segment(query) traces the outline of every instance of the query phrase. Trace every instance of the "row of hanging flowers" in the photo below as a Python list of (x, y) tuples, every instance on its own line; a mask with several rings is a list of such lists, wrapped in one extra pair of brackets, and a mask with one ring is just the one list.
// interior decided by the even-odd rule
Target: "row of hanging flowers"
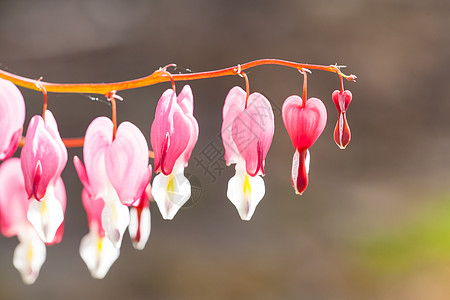
[[(135, 249), (143, 249), (150, 234), (150, 219), (149, 200), (155, 201), (164, 219), (171, 220), (191, 196), (191, 185), (183, 174), (199, 135), (199, 128), (194, 113), (193, 93), (189, 85), (185, 85), (177, 96), (175, 89), (175, 80), (187, 80), (239, 74), (246, 80), (246, 90), (234, 86), (226, 96), (222, 114), (223, 119), (221, 132), (227, 165), (235, 164), (236, 174), (228, 182), (227, 196), (237, 209), (242, 220), (250, 220), (265, 193), (264, 176), (265, 159), (271, 145), (274, 132), (274, 116), (270, 101), (260, 93), (249, 93), (248, 78), (242, 69), (264, 64), (280, 64), (298, 68), (304, 77), (303, 96), (289, 96), (282, 106), (282, 118), (295, 150), (293, 158), (291, 180), (296, 194), (302, 194), (307, 187), (311, 147), (323, 131), (327, 120), (326, 108), (320, 99), (307, 97), (307, 67), (338, 73), (342, 88), (333, 92), (332, 98), (339, 112), (333, 140), (343, 150), (350, 141), (350, 131), (345, 115), (353, 94), (343, 88), (343, 78), (354, 81), (356, 76), (342, 74), (338, 66), (321, 66), (300, 64), (276, 60), (259, 60), (233, 68), (187, 75), (172, 75), (164, 67), (146, 78), (126, 82), (127, 88), (120, 88), (120, 84), (102, 84), (70, 85), (45, 83), (0, 71), (0, 97), (0, 161), (0, 212), (1, 231), (7, 237), (18, 236), (19, 244), (14, 252), (13, 263), (20, 273), (24, 282), (30, 284), (35, 281), (46, 258), (46, 246), (62, 241), (66, 203), (66, 193), (61, 174), (68, 161), (67, 146), (83, 146), (83, 161), (75, 155), (73, 162), (83, 187), (81, 199), (87, 214), (89, 233), (81, 239), (80, 254), (94, 278), (103, 278), (119, 255), (121, 243), (127, 227)], [(86, 87), (93, 93), (109, 89), (105, 95), (112, 105), (112, 119), (102, 116), (93, 120), (87, 129), (84, 139), (64, 140), (60, 137), (56, 120), (47, 107), (47, 91), (86, 92)], [(115, 100), (119, 97), (113, 87), (119, 86), (120, 90), (149, 85), (168, 80), (172, 80), (172, 88), (165, 91), (159, 99), (151, 129), (150, 141), (153, 151), (149, 151), (146, 139), (138, 127), (127, 121), (117, 126)], [(22, 96), (15, 84), (38, 90), (44, 94), (44, 112), (31, 118), (24, 140), (22, 134), (25, 116), (25, 104)], [(20, 144), (24, 144), (19, 158), (11, 158)], [(152, 167), (149, 163), (149, 157), (154, 158), (153, 168), (156, 175), (151, 185)]]

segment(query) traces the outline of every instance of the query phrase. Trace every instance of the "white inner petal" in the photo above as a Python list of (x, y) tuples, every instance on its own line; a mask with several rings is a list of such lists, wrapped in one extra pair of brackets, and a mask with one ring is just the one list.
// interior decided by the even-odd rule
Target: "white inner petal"
[(19, 239), (20, 243), (16, 248), (14, 252), (13, 261), (14, 266), (20, 273), (23, 281), (27, 284), (33, 284), (37, 278), (39, 274), (40, 269), (45, 261), (46, 257), (46, 249), (45, 245), (32, 227), (30, 227), (20, 234)]
[[(150, 211), (148, 207), (143, 209), (141, 213), (140, 220), (138, 220), (138, 216), (137, 209), (133, 206), (130, 210), (130, 223), (128, 228), (133, 245), (133, 247), (139, 250), (144, 249), (149, 237), (151, 230), (151, 216)], [(137, 238), (138, 227), (139, 228), (140, 234), (139, 241)]]
[(242, 220), (250, 220), (255, 211), (256, 207), (263, 197), (265, 193), (265, 187), (263, 179), (259, 175), (252, 177), (247, 174), (245, 170), (245, 163), (240, 159), (236, 165), (236, 174), (229, 180), (228, 185), (227, 196), (231, 202), (235, 205)]
[(344, 119), (344, 115), (345, 114), (341, 113), (339, 115), (339, 141), (341, 146), (343, 144), (342, 139), (343, 135)]
[(128, 207), (122, 204), (119, 199), (117, 193), (111, 185), (110, 185), (106, 194), (104, 198), (105, 204), (104, 208), (102, 212), (102, 225), (106, 233), (106, 235), (115, 247), (120, 247), (122, 242), (124, 232), (129, 225), (130, 219)]
[[(293, 160), (291, 172), (292, 180), (294, 189), (297, 194), (300, 194), (297, 188), (296, 181), (297, 183), (298, 174), (300, 165), (300, 153), (296, 150), (293, 157)], [(305, 161), (305, 165), (306, 173), (309, 174), (310, 158), (310, 152), (308, 148), (306, 155)]]
[(182, 206), (187, 202), (191, 195), (191, 186), (184, 174), (184, 168), (174, 168), (172, 173), (167, 176), (161, 173), (157, 175), (154, 179), (152, 187), (152, 194), (164, 219), (171, 220)]
[(305, 160), (305, 166), (307, 174), (309, 174), (310, 160), (310, 152), (308, 149), (307, 152)]
[(37, 201), (36, 199), (33, 199), (28, 208), (27, 217), (29, 221), (34, 227), (40, 238), (46, 243), (52, 242), (59, 227), (64, 220), (64, 214), (63, 209), (60, 202), (55, 196), (54, 191), (54, 187), (51, 185), (49, 185), (45, 195), (41, 201)]
[(90, 271), (92, 277), (99, 279), (104, 278), (107, 273), (112, 265), (117, 259), (120, 253), (120, 248), (116, 248), (112, 243), (107, 237), (100, 237), (97, 232), (97, 230), (91, 230), (88, 234), (84, 236), (81, 242), (80, 247), (80, 255)]

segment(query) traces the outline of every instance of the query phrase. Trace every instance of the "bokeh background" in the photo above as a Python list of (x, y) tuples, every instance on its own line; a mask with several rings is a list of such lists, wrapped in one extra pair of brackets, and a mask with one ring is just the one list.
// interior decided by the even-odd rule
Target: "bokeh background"
[[(208, 172), (195, 161), (204, 159), (202, 152), (211, 145), (222, 147), (219, 138), (222, 106), (228, 90), (235, 85), (245, 86), (239, 76), (189, 82), (194, 92), (196, 117), (200, 126), (200, 136), (187, 171), (196, 179), (200, 194), (170, 222), (162, 220), (156, 205), (152, 204), (152, 232), (145, 251), (133, 250), (128, 236), (124, 238), (120, 257), (104, 280), (93, 280), (78, 253), (80, 239), (87, 231), (87, 220), (80, 200), (81, 186), (70, 159), (75, 155), (82, 156), (82, 149), (69, 149), (69, 164), (62, 175), (69, 193), (63, 243), (48, 248), (48, 255), (37, 282), (31, 286), (24, 285), (11, 262), (17, 239), (0, 238), (0, 299), (407, 299), (450, 299), (450, 117), (450, 86), (448, 68), (450, 64), (450, 2), (443, 0), (371, 0), (308, 1), (166, 0), (141, 1), (95, 0), (39, 1), (1, 0), (0, 5), (0, 68), (20, 75), (52, 82), (113, 82), (144, 76), (169, 63), (179, 64), (176, 72), (201, 71), (227, 67), (259, 58), (280, 58), (300, 62), (347, 65), (346, 73), (358, 74), (358, 83), (345, 83), (355, 96), (347, 114), (353, 137), (346, 151), (339, 150), (332, 138), (337, 113), (331, 99), (331, 92), (339, 87), (338, 76), (316, 70), (309, 79), (309, 95), (323, 99), (328, 111), (328, 125), (312, 149), (310, 184), (303, 196), (295, 195), (290, 182), (291, 161), (294, 151), (282, 122), (280, 109), (285, 98), (301, 91), (302, 78), (295, 70), (278, 66), (259, 67), (248, 72), (251, 91), (260, 91), (271, 100), (275, 111), (275, 137), (266, 161), (266, 193), (251, 222), (243, 222), (226, 196), (227, 181), (235, 173), (232, 167), (219, 171), (211, 166)], [(82, 136), (91, 120), (97, 116), (110, 114), (110, 107), (103, 101), (93, 101), (86, 95), (49, 94), (49, 106), (59, 123), (61, 135), (65, 137)], [(142, 130), (148, 140), (157, 100), (169, 84), (163, 84), (119, 93), (126, 100), (118, 104), (118, 119), (132, 121)], [(27, 120), (41, 112), (42, 96), (37, 92), (21, 89), (26, 100)]]

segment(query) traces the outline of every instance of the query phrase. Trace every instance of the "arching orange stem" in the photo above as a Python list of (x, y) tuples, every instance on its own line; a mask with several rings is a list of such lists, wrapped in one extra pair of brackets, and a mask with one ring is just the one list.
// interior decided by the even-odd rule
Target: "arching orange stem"
[[(86, 83), (76, 84), (54, 83), (39, 81), (39, 86), (44, 87), (47, 92), (70, 93), (107, 94), (113, 90), (118, 91), (131, 89), (153, 85), (162, 82), (166, 82), (172, 79), (165, 74), (165, 69), (159, 69), (150, 75), (142, 78), (113, 83)], [(299, 63), (276, 59), (260, 59), (249, 62), (240, 65), (240, 70), (244, 70), (263, 65), (277, 65), (300, 69), (306, 68), (312, 70), (320, 70), (335, 73), (350, 81), (356, 81), (356, 75), (346, 75), (341, 72), (339, 67), (335, 65), (328, 65), (330, 66)], [(237, 73), (237, 67), (233, 66), (228, 68), (218, 70), (195, 73), (183, 74), (173, 74), (173, 81), (185, 81), (234, 75)], [(37, 80), (31, 79), (0, 70), (0, 78), (8, 80), (19, 86), (34, 90), (41, 90), (37, 85)]]

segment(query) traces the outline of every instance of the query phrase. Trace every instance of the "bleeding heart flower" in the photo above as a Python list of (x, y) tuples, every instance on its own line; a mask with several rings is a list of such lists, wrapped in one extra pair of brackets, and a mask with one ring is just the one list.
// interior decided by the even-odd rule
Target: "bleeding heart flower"
[(226, 98), (223, 110), (222, 137), (225, 150), (225, 159), (228, 166), (234, 162), (236, 165), (236, 175), (229, 180), (228, 187), (227, 196), (236, 207), (242, 220), (250, 220), (255, 210), (257, 205), (265, 194), (264, 180), (258, 175), (264, 175), (264, 167), (265, 159), (271, 144), (274, 132), (274, 117), (272, 108), (269, 101), (262, 95), (258, 93), (253, 93), (249, 96), (247, 109), (245, 108), (246, 96), (246, 92), (241, 88), (236, 86), (231, 89)]
[(27, 130), (26, 141), (21, 153), (21, 166), (25, 183), (25, 188), (29, 197), (32, 201), (29, 207), (28, 214), (28, 220), (32, 223), (42, 240), (46, 243), (50, 243), (54, 240), (58, 229), (64, 220), (65, 200), (59, 198), (56, 192), (56, 185), (65, 166), (67, 161), (67, 150), (59, 134), (56, 121), (50, 111), (46, 111), (46, 120), (44, 121), (41, 116), (36, 115), (31, 120)]
[(0, 121), (0, 161), (8, 158), (12, 156), (17, 148), (17, 147), (22, 136), (23, 126), (25, 118), (25, 104), (22, 95), (17, 87), (11, 82), (0, 78), (0, 110), (1, 114)]
[(111, 120), (105, 117), (97, 117), (89, 126), (86, 133), (83, 151), (86, 168), (82, 164), (78, 157), (74, 157), (74, 163), (80, 179), (89, 197), (96, 200), (100, 199), (105, 203), (102, 212), (102, 228), (115, 247), (120, 247), (124, 232), (130, 221), (128, 209), (125, 205), (130, 206), (139, 201), (151, 178), (151, 168), (148, 164), (148, 147), (145, 138), (140, 130), (134, 125), (128, 122), (124, 122), (118, 127), (116, 137), (113, 142), (113, 124)]
[[(46, 247), (33, 226), (27, 218), (27, 213), (31, 202), (28, 199), (21, 167), (21, 163), (19, 158), (12, 158), (5, 161), (0, 167), (0, 210), (1, 232), (7, 237), (17, 236), (19, 240), (19, 244), (14, 252), (13, 263), (16, 268), (21, 274), (23, 281), (28, 284), (33, 284), (39, 275), (39, 271), (45, 260), (46, 256)], [(55, 186), (55, 193), (58, 199), (62, 200), (61, 205), (65, 208), (65, 193), (64, 184), (59, 176)], [(63, 224), (61, 224), (54, 239), (50, 244), (59, 242), (62, 238)]]
[(348, 90), (343, 91), (335, 90), (332, 94), (332, 99), (338, 111), (338, 118), (336, 126), (334, 132), (334, 139), (336, 143), (341, 149), (345, 149), (349, 142), (351, 138), (351, 134), (346, 117), (346, 112), (350, 103), (352, 99), (352, 93)]
[(297, 194), (302, 194), (306, 188), (308, 183), (308, 179), (310, 156), (308, 149), (312, 146), (325, 128), (327, 117), (326, 109), (322, 101), (316, 98), (310, 98), (304, 102), (298, 95), (294, 95), (287, 98), (284, 103), (282, 109), (282, 113), (283, 121), (287, 130), (293, 145), (296, 150), (293, 158), (292, 175), (292, 184)]
[(187, 165), (193, 149), (197, 141), (199, 131), (197, 122), (193, 115), (193, 95), (190, 86), (185, 85), (178, 97), (172, 89), (166, 90), (160, 98), (156, 109), (155, 118), (151, 127), (151, 142), (153, 150), (155, 154), (155, 172), (159, 173), (153, 181), (152, 192), (154, 199), (157, 204), (164, 219), (172, 220), (177, 212), (186, 202), (190, 198), (191, 192), (191, 185), (184, 175), (184, 169)]

